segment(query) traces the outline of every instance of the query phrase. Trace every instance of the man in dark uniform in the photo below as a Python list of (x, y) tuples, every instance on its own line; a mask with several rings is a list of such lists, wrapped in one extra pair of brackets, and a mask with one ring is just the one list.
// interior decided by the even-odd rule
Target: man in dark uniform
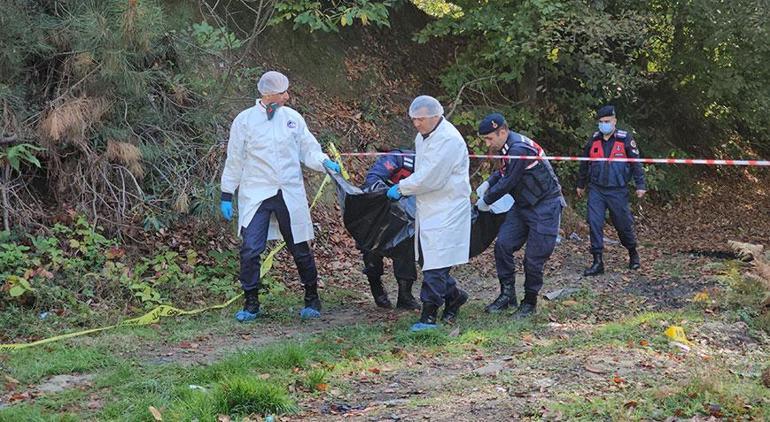
[[(375, 190), (379, 187), (388, 188), (396, 184), (401, 180), (411, 175), (414, 170), (414, 151), (395, 149), (380, 157), (369, 170), (361, 187), (363, 191)], [(415, 263), (413, 242), (405, 240), (392, 249), (393, 271), (398, 284), (398, 297), (396, 305), (398, 309), (416, 310), (422, 308), (415, 299), (412, 293), (412, 287), (417, 278), (417, 273)], [(364, 272), (367, 276), (375, 303), (378, 307), (387, 308), (393, 307), (383, 286), (381, 277), (383, 273), (383, 256), (375, 252), (365, 250), (359, 247), (362, 252), (365, 267)]]
[[(515, 290), (515, 269), (513, 253), (521, 248), (526, 242), (524, 261), (525, 283), (524, 281), (525, 297), (514, 313), (516, 319), (526, 318), (535, 312), (538, 294), (543, 284), (544, 265), (554, 250), (558, 234), (562, 209), (566, 204), (562, 196), (560, 184), (549, 162), (542, 159), (503, 159), (501, 168), (493, 173), (477, 190), (479, 197), (477, 206), (480, 211), (488, 211), (490, 206), (506, 194), (511, 194), (515, 201), (499, 231), (495, 246), (495, 260), (501, 291), (497, 299), (486, 307), (487, 312), (496, 313), (518, 305)], [(502, 155), (544, 157), (544, 151), (538, 144), (525, 136), (509, 130), (506, 120), (500, 113), (493, 113), (484, 118), (479, 126), (479, 133), (490, 148)]]
[[(629, 268), (633, 270), (640, 268), (640, 257), (637, 251), (637, 241), (633, 225), (633, 218), (629, 205), (628, 184), (632, 176), (635, 184), (637, 197), (642, 198), (646, 191), (643, 167), (640, 162), (582, 161), (580, 165), (577, 186), (577, 196), (582, 197), (588, 184), (588, 203), (587, 218), (590, 230), (591, 252), (593, 256), (593, 264), (583, 272), (586, 277), (604, 273), (603, 256), (603, 228), (605, 221), (605, 211), (609, 209), (611, 220), (618, 233), (622, 245), (629, 250)], [(640, 158), (638, 146), (631, 134), (616, 127), (617, 122), (615, 108), (611, 105), (606, 105), (598, 110), (597, 114), (599, 131), (595, 132), (586, 144), (582, 156), (594, 158)]]

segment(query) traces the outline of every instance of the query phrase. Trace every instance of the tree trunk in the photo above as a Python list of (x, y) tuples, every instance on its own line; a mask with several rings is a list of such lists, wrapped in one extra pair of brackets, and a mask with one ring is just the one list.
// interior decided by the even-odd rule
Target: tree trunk
[(2, 191), (3, 215), (3, 222), (5, 231), (10, 231), (9, 216), (9, 207), (8, 195), (7, 191), (10, 183), (10, 163), (5, 163), (3, 171)]

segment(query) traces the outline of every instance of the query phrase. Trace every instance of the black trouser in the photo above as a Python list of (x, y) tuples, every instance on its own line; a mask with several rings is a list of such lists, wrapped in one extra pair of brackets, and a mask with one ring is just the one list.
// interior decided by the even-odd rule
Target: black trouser
[(301, 281), (303, 285), (312, 285), (317, 283), (317, 271), (313, 254), (308, 242), (294, 243), (289, 213), (280, 190), (277, 195), (263, 201), (248, 226), (242, 230), (241, 234), (243, 241), (240, 253), (241, 261), (240, 281), (244, 290), (251, 290), (260, 287), (261, 273), (261, 254), (265, 251), (271, 214), (275, 214), (287, 248), (293, 256)]
[(606, 210), (609, 210), (610, 217), (613, 225), (617, 231), (621, 244), (628, 249), (634, 249), (638, 246), (634, 228), (633, 216), (630, 210), (628, 188), (604, 188), (591, 184), (588, 189), (587, 211), (587, 218), (590, 230), (591, 253), (602, 253), (604, 247), (603, 232), (605, 221)]
[[(414, 246), (413, 239), (410, 238), (403, 241), (392, 249), (388, 251), (388, 256), (392, 257), (393, 265), (394, 275), (397, 280), (416, 281), (417, 277), (417, 272), (414, 257)], [(380, 253), (371, 251), (366, 251), (359, 247), (362, 252), (365, 267), (363, 272), (369, 277), (378, 278), (382, 276), (384, 272), (383, 267), (383, 261), (384, 255)]]

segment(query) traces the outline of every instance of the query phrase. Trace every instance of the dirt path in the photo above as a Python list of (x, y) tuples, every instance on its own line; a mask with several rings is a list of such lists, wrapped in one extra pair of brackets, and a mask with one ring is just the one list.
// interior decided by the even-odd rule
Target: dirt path
[[(605, 321), (614, 319), (635, 310), (652, 310), (677, 309), (685, 306), (695, 293), (712, 286), (714, 281), (690, 273), (687, 277), (651, 277), (651, 269), (660, 253), (650, 248), (643, 273), (625, 270), (625, 250), (618, 246), (608, 248), (608, 272), (600, 277), (588, 278), (581, 276), (587, 259), (580, 251), (585, 247), (584, 242), (564, 241), (557, 249), (547, 267), (543, 294), (565, 289), (588, 291), (607, 298), (602, 309), (597, 309), (588, 319)], [(286, 340), (301, 340), (330, 329), (359, 324), (375, 324), (396, 320), (404, 312), (378, 309), (372, 303), (364, 282), (360, 284), (359, 296), (352, 302), (324, 311), (321, 319), (310, 321), (293, 320), (287, 323), (269, 320), (236, 325), (227, 333), (208, 332), (189, 340), (140, 348), (139, 359), (151, 364), (175, 363), (188, 364), (208, 364), (235, 350), (259, 347)], [(462, 287), (470, 294), (472, 303), (486, 304), (497, 296), (499, 289), (494, 272), (494, 258), (490, 249), (469, 265), (457, 268), (453, 273)], [(704, 265), (711, 260), (701, 257), (690, 257), (679, 255), (675, 260), (692, 261), (692, 266)], [(391, 297), (396, 297), (395, 283), (388, 274), (385, 283)], [(521, 296), (523, 279), (521, 268), (517, 268), (517, 291)], [(419, 295), (419, 280), (413, 288), (415, 295)], [(521, 266), (521, 259), (516, 262)], [(521, 258), (522, 252), (516, 254)]]
[(324, 311), (320, 319), (305, 321), (296, 320), (289, 323), (269, 321), (239, 324), (226, 334), (210, 332), (196, 337), (194, 339), (142, 348), (137, 357), (148, 364), (161, 364), (176, 363), (184, 365), (201, 364), (210, 364), (224, 356), (238, 350), (258, 348), (285, 341), (301, 341), (314, 335), (333, 329), (359, 324), (373, 324), (396, 320), (401, 311), (381, 310), (368, 303), (356, 303), (355, 307), (329, 310)]
[[(550, 405), (568, 397), (581, 397), (589, 400), (604, 396), (622, 396), (626, 390), (659, 388), (660, 399), (667, 396), (666, 386), (675, 386), (698, 375), (698, 371), (712, 360), (739, 368), (742, 359), (759, 354), (765, 361), (770, 355), (770, 339), (750, 331), (745, 323), (708, 322), (697, 333), (691, 333), (692, 351), (682, 355), (649, 347), (644, 340), (623, 345), (579, 347), (541, 356), (531, 354), (533, 347), (552, 345), (583, 333), (595, 333), (604, 323), (622, 319), (639, 311), (663, 311), (680, 309), (688, 304), (696, 293), (713, 287), (715, 282), (706, 269), (714, 261), (706, 257), (682, 254), (668, 257), (649, 249), (652, 259), (645, 264), (650, 267), (658, 263), (659, 275), (650, 269), (640, 272), (616, 270), (597, 278), (585, 278), (581, 274), (585, 264), (583, 256), (573, 253), (574, 245), (566, 245), (557, 252), (554, 260), (559, 268), (548, 277), (543, 293), (560, 289), (576, 289), (589, 290), (598, 297), (599, 305), (586, 314), (577, 313), (561, 322), (552, 322), (516, 347), (492, 356), (468, 356), (460, 358), (421, 357), (419, 351), (406, 355), (404, 368), (382, 368), (379, 377), (366, 373), (351, 375), (349, 393), (332, 390), (325, 398), (301, 403), (304, 412), (287, 420), (518, 420), (524, 418), (559, 420), (564, 416), (550, 410)], [(496, 295), (494, 280), (483, 276), (484, 269), (475, 274), (461, 270), (457, 277), (475, 300), (485, 303)], [(608, 265), (615, 269), (624, 267), (625, 256), (619, 248), (611, 248), (614, 255)], [(762, 365), (749, 366), (751, 376), (758, 377)], [(630, 411), (639, 403), (630, 397), (624, 404)], [(677, 267), (674, 276), (669, 275), (672, 265)]]

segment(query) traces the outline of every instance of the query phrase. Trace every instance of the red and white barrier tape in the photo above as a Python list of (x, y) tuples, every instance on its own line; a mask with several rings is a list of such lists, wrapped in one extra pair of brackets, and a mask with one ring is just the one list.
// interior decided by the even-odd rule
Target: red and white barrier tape
[[(698, 165), (715, 165), (738, 166), (753, 166), (770, 167), (770, 160), (744, 160), (702, 159), (649, 158), (597, 158), (583, 157), (561, 156), (547, 156), (543, 157), (525, 156), (489, 155), (475, 155), (469, 155), (470, 158), (491, 159), (543, 160), (558, 161), (594, 161), (635, 162), (653, 164), (675, 164)], [(398, 155), (407, 156), (411, 156), (415, 154), (399, 153), (377, 152), (371, 153), (364, 152), (360, 153), (342, 153), (339, 155), (352, 157), (365, 156)]]

